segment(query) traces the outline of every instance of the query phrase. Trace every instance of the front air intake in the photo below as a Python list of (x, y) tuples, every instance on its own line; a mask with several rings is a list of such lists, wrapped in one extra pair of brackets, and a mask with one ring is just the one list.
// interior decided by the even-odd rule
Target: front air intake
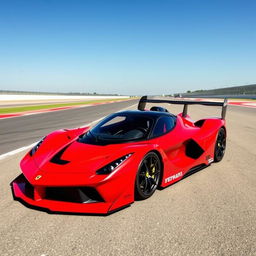
[(104, 202), (103, 198), (100, 195), (97, 190), (91, 187), (46, 187), (46, 194), (45, 199), (57, 201), (71, 202), (78, 203), (89, 203)]

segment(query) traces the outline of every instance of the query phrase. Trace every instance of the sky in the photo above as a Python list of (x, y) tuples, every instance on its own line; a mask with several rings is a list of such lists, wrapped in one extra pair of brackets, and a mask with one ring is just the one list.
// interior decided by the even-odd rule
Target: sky
[(256, 1), (216, 0), (209, 1), (201, 0), (171, 0), (167, 1), (159, 0), (154, 1), (146, 0), (125, 0), (113, 1), (85, 0), (81, 1), (75, 0), (23, 0), (0, 0), (0, 90), (10, 90), (62, 92), (116, 93), (133, 95), (154, 94), (158, 95), (197, 90), (218, 88), (256, 83)]

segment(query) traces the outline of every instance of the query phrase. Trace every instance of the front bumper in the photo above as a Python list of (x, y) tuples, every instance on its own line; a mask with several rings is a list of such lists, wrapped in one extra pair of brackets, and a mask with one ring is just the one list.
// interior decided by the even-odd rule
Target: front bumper
[[(46, 187), (41, 186), (33, 187), (26, 179), (22, 173), (11, 183), (14, 199), (23, 201), (24, 202), (31, 206), (36, 207), (42, 208), (52, 212), (83, 213), (105, 214), (109, 213), (113, 202), (104, 202), (100, 195), (99, 195), (95, 189), (96, 193), (88, 192), (94, 188), (83, 187), (85, 188), (77, 187), (78, 188), (72, 187), (66, 188), (64, 194), (64, 190), (60, 188)], [(61, 193), (63, 193), (63, 199), (61, 197)], [(67, 197), (67, 193), (72, 193)]]

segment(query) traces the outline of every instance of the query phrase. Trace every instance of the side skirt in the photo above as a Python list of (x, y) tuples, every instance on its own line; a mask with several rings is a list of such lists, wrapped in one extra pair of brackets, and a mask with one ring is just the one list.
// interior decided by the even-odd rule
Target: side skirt
[(191, 175), (209, 166), (210, 165), (203, 164), (201, 164), (193, 167), (187, 172), (186, 173), (183, 177), (182, 179), (186, 178)]
[(211, 164), (207, 165), (205, 164), (202, 164), (195, 166), (190, 169), (180, 178), (178, 180), (171, 183), (165, 186), (160, 186), (159, 185), (158, 190), (161, 190), (174, 184), (184, 179), (197, 172), (209, 166)]

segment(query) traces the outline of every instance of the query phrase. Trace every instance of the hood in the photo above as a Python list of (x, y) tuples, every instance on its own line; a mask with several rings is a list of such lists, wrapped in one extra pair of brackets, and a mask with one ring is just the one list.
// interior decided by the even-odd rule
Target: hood
[(123, 144), (118, 144), (102, 146), (81, 143), (77, 141), (72, 141), (74, 142), (69, 143), (52, 154), (48, 155), (47, 159), (39, 157), (34, 159), (35, 163), (41, 171), (45, 172), (66, 173), (72, 172), (73, 173), (78, 173), (83, 172), (88, 174), (93, 173), (97, 170), (116, 159), (126, 154), (130, 153), (129, 149), (130, 147)]
[[(138, 158), (138, 162), (143, 157), (144, 151), (148, 150), (149, 145), (141, 142), (136, 144), (132, 143), (113, 144), (103, 145), (97, 145), (82, 143), (78, 141), (79, 133), (75, 136), (67, 136), (67, 132), (60, 132), (48, 135), (46, 138), (37, 150), (32, 157), (29, 152), (22, 160), (20, 164), (23, 173), (30, 183), (36, 185), (51, 185), (80, 184), (91, 182), (95, 182), (95, 184), (100, 180), (104, 180), (104, 176), (100, 175), (96, 175), (96, 171), (108, 164), (130, 153), (134, 153), (132, 157), (133, 161)], [(141, 155), (140, 157), (134, 157)]]

